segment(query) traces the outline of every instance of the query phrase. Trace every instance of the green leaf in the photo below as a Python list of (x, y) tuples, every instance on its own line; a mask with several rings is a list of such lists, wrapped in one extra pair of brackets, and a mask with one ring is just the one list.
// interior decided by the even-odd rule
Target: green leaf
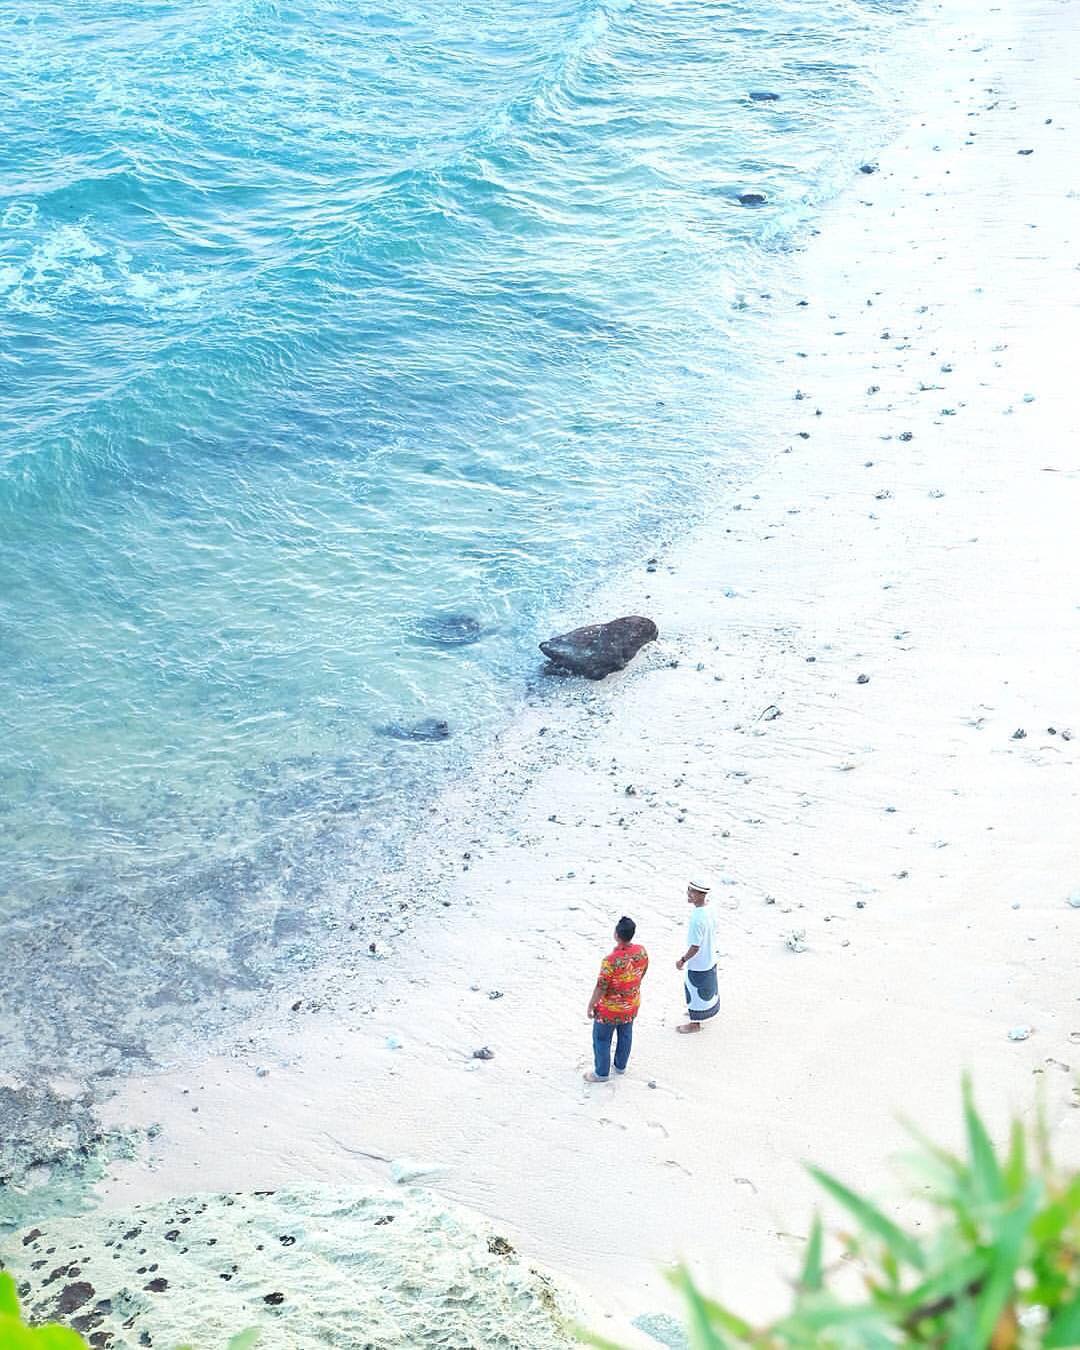
[(73, 1330), (53, 1324), (34, 1329), (34, 1350), (86, 1350), (86, 1342)]
[(1040, 1170), (1048, 1178), (1054, 1176), (1055, 1170), (1052, 1154), (1044, 1100), (1040, 1097), (1036, 1111), (1035, 1127), (1033, 1131)]
[(819, 1168), (810, 1167), (809, 1171), (823, 1188), (855, 1217), (863, 1229), (879, 1238), (895, 1257), (920, 1271), (925, 1269), (926, 1257), (918, 1243), (889, 1219), (874, 1205)]
[(624, 1350), (626, 1349), (580, 1326), (575, 1325), (570, 1328), (572, 1334), (582, 1343), (593, 1347), (597, 1350)]
[(707, 1304), (697, 1289), (688, 1271), (681, 1267), (673, 1276), (673, 1283), (681, 1292), (687, 1304), (690, 1342), (695, 1350), (726, 1350), (726, 1340), (721, 1337), (713, 1325)]
[(11, 1317), (5, 1314), (0, 1314), (0, 1346), (5, 1350), (35, 1350), (37, 1343), (33, 1338), (32, 1330), (22, 1323), (20, 1319)]
[(964, 1114), (972, 1172), (978, 1198), (985, 1203), (1000, 1201), (1004, 1196), (1002, 1173), (989, 1135), (974, 1105), (970, 1079), (965, 1076), (963, 1087)]
[(975, 1327), (975, 1311), (970, 1301), (960, 1304), (951, 1318), (948, 1339), (944, 1344), (946, 1350), (972, 1350), (980, 1343), (976, 1340)]
[(1080, 1214), (1080, 1174), (1069, 1182), (1064, 1191), (1033, 1220), (1032, 1235), (1040, 1243), (1047, 1242), (1059, 1237), (1071, 1219)]
[(807, 1293), (820, 1292), (823, 1286), (823, 1232), (820, 1216), (815, 1214), (808, 1241), (807, 1249), (799, 1281), (800, 1288)]
[(1017, 1118), (1012, 1125), (1009, 1150), (1004, 1171), (1004, 1180), (1007, 1193), (1014, 1196), (1021, 1194), (1027, 1179), (1026, 1141), (1022, 1122)]
[(16, 1284), (9, 1272), (0, 1272), (0, 1314), (19, 1320), (19, 1307)]
[(770, 1330), (781, 1335), (789, 1335), (793, 1332), (816, 1336), (832, 1329), (858, 1330), (861, 1336), (873, 1329), (884, 1329), (892, 1325), (891, 1320), (880, 1309), (870, 1305), (849, 1305), (841, 1303), (830, 1295), (804, 1300), (792, 1314), (774, 1325)]
[(1020, 1262), (1024, 1241), (1031, 1219), (1037, 1208), (1039, 1196), (1033, 1185), (1019, 1205), (998, 1224), (993, 1241), (991, 1269), (985, 1286), (978, 1300), (976, 1318), (976, 1344), (988, 1344), (999, 1319), (1012, 1293), (1017, 1269)]
[(712, 1325), (742, 1340), (753, 1340), (756, 1335), (756, 1329), (751, 1324), (717, 1302), (703, 1295), (684, 1266), (678, 1268), (668, 1274), (669, 1281), (682, 1295), (685, 1300), (694, 1299)]
[(967, 1255), (930, 1277), (905, 1295), (901, 1304), (897, 1305), (898, 1318), (902, 1325), (915, 1327), (920, 1323), (914, 1318), (920, 1309), (927, 1308), (948, 1297), (960, 1300), (972, 1286), (986, 1277), (988, 1262), (988, 1254), (980, 1252)]
[(1076, 1293), (1071, 1302), (1061, 1307), (1053, 1318), (1045, 1334), (1043, 1342), (1044, 1350), (1062, 1350), (1066, 1347), (1080, 1346), (1080, 1293)]

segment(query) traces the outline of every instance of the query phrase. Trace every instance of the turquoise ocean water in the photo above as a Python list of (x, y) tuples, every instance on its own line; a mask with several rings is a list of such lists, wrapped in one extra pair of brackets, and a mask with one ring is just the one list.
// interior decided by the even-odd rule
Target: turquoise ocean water
[[(388, 851), (404, 849), (425, 795), (507, 715), (535, 668), (548, 614), (706, 500), (746, 459), (736, 428), (751, 367), (767, 350), (768, 326), (748, 300), (774, 282), (826, 203), (884, 139), (907, 75), (899, 58), (915, 0), (356, 0), (282, 4), (261, 0), (0, 0), (0, 835), (2, 839), (0, 1067), (97, 1070), (155, 1062), (224, 1010), (249, 1004), (278, 972), (318, 949), (328, 927), (362, 906), (364, 882)], [(447, 721), (449, 739), (416, 743), (391, 734), (427, 717)], [(745, 191), (764, 193), (765, 206), (739, 205)]]

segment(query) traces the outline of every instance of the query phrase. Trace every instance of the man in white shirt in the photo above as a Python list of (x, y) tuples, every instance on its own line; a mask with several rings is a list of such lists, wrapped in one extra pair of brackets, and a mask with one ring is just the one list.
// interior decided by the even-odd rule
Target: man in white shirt
[(676, 961), (676, 969), (684, 973), (684, 988), (689, 1020), (677, 1028), (678, 1032), (685, 1034), (700, 1032), (702, 1022), (716, 1015), (719, 1008), (718, 981), (715, 954), (715, 916), (707, 902), (709, 888), (692, 882), (687, 888), (687, 900), (692, 909), (688, 930), (688, 950)]

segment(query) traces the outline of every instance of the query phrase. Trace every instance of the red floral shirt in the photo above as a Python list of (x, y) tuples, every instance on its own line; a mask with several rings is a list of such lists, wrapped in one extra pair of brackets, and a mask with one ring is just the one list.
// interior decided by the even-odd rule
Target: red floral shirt
[(595, 1019), (601, 1022), (619, 1024), (632, 1021), (638, 1014), (640, 1006), (640, 985), (648, 967), (648, 956), (643, 946), (631, 943), (618, 945), (602, 962), (598, 982), (599, 997), (595, 1006)]

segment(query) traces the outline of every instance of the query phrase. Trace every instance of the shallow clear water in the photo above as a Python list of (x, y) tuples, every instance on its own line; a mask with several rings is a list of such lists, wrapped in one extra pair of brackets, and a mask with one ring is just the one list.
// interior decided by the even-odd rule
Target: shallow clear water
[[(14, 964), (0, 1038), (7, 1062), (98, 1066), (162, 1051), (160, 1030), (253, 991), (351, 900), (379, 852), (404, 838), (418, 802), (449, 764), (460, 764), (519, 692), (552, 607), (702, 501), (750, 452), (729, 434), (769, 335), (752, 306), (829, 198), (881, 141), (904, 74), (895, 56), (915, 0), (448, 0), (435, 4), (316, 0), (302, 8), (256, 0), (90, 0), (83, 4), (0, 1), (0, 656), (0, 815), (5, 861), (0, 937)], [(383, 734), (429, 716), (448, 721), (449, 740), (416, 743)], [(445, 614), (469, 615), (449, 635), (430, 623)], [(750, 189), (768, 198), (757, 210), (736, 200)]]

